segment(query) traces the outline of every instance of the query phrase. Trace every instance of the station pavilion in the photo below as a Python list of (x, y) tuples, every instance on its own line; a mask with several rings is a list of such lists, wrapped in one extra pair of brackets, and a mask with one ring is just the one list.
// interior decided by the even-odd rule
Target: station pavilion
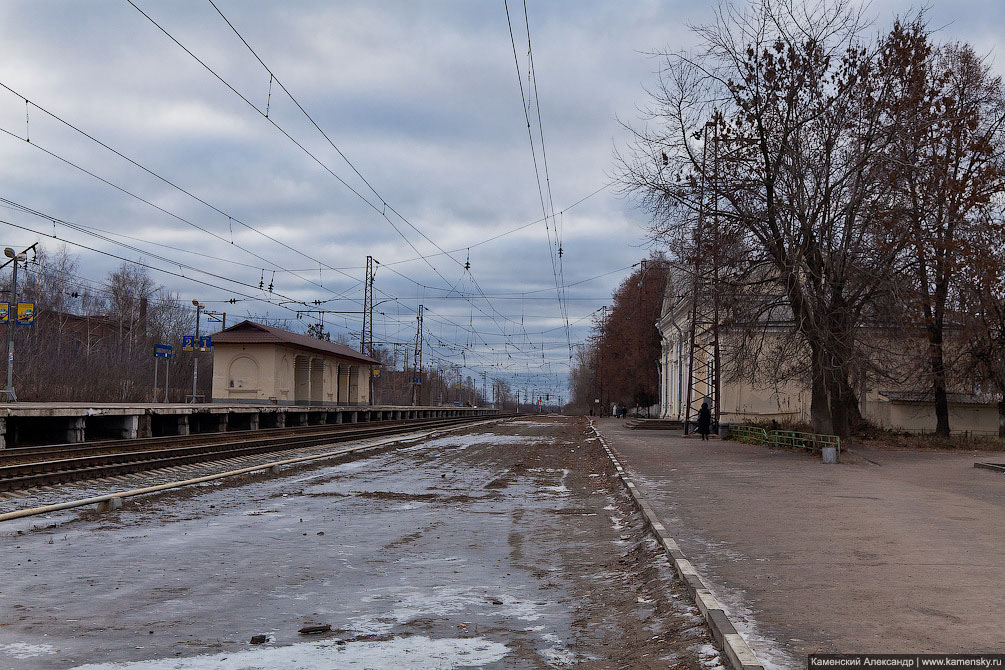
[(214, 370), (212, 400), (217, 403), (271, 403), (287, 405), (369, 405), (369, 378), (372, 370), (380, 362), (346, 346), (246, 320), (212, 336)]

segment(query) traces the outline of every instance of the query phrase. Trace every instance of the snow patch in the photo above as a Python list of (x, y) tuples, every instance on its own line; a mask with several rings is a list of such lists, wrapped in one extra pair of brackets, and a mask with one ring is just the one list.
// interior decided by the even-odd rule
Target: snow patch
[(505, 435), (492, 433), (480, 433), (465, 435), (450, 435), (423, 442), (417, 445), (398, 451), (402, 452), (408, 452), (436, 448), (453, 448), (460, 451), (479, 444), (504, 445), (529, 444), (540, 442), (537, 438), (526, 436)]
[(510, 652), (506, 645), (481, 638), (445, 639), (434, 640), (423, 635), (397, 638), (384, 642), (354, 642), (338, 645), (332, 640), (297, 644), (281, 647), (253, 649), (184, 658), (156, 659), (135, 662), (90, 664), (79, 666), (74, 670), (249, 670), (261, 668), (282, 668), (286, 670), (360, 669), (380, 667), (453, 668), (475, 667), (499, 661)]
[[(401, 624), (406, 624), (417, 617), (458, 615), (469, 609), (478, 610), (483, 608), (488, 599), (498, 599), (502, 604), (495, 610), (499, 615), (531, 622), (541, 618), (544, 603), (538, 604), (520, 599), (508, 593), (490, 592), (482, 588), (460, 588), (445, 586), (429, 590), (411, 589), (406, 590), (398, 589), (387, 595), (372, 595), (362, 600), (367, 601), (392, 599), (396, 601), (394, 607), (384, 616)], [(355, 628), (365, 628), (374, 632), (389, 632), (392, 627), (359, 617), (352, 620)]]
[(0, 652), (14, 657), (18, 659), (25, 659), (45, 655), (57, 654), (57, 650), (50, 645), (44, 644), (32, 644), (17, 642), (18, 643), (0, 644)]
[(692, 648), (696, 651), (703, 666), (709, 668), (723, 667), (724, 665), (718, 649), (710, 644), (702, 644)]
[(562, 647), (548, 647), (539, 652), (545, 658), (549, 665), (561, 667), (572, 667), (578, 660), (578, 655)]

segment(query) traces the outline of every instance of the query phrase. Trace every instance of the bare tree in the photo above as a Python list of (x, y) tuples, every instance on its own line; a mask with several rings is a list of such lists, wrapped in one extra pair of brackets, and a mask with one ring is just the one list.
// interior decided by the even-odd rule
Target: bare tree
[[(882, 224), (889, 215), (890, 189), (885, 155), (895, 131), (884, 113), (893, 73), (879, 58), (888, 43), (873, 44), (866, 38), (861, 13), (845, 1), (754, 0), (741, 8), (721, 4), (713, 23), (695, 28), (704, 43), (697, 53), (662, 53), (664, 64), (657, 87), (649, 92), (651, 105), (630, 149), (618, 155), (624, 188), (654, 215), (652, 236), (685, 253), (684, 265), (709, 250), (694, 239), (726, 240), (733, 253), (716, 261), (724, 283), (736, 287), (751, 283), (774, 284), (770, 292), (783, 296), (792, 326), (802, 339), (808, 361), (812, 419), (816, 429), (847, 437), (859, 411), (850, 376), (862, 363), (856, 336), (877, 295), (886, 292), (904, 244)], [(715, 223), (714, 235), (708, 235), (709, 220)]]
[[(945, 332), (952, 305), (958, 302), (965, 277), (985, 274), (980, 268), (992, 261), (999, 269), (1002, 265), (984, 251), (1005, 245), (1002, 227), (990, 214), (997, 195), (1005, 191), (1005, 92), (1000, 78), (966, 44), (933, 45), (927, 28), (919, 17), (910, 24), (896, 23), (883, 55), (888, 68), (897, 75), (892, 81), (895, 94), (888, 97), (889, 115), (900, 131), (889, 149), (900, 209), (893, 220), (900, 228), (899, 233), (909, 240), (911, 290), (905, 301), (917, 308), (908, 310), (923, 330), (928, 343), (927, 374), (934, 398), (938, 435), (946, 437), (950, 434)], [(984, 316), (994, 313), (995, 303), (982, 300)]]

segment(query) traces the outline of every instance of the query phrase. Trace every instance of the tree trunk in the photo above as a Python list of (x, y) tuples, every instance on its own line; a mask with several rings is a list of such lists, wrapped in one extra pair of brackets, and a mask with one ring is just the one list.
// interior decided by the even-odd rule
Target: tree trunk
[(827, 389), (824, 376), (822, 360), (818, 345), (811, 344), (811, 422), (815, 432), (828, 434), (832, 432), (832, 428)]
[(850, 426), (853, 429), (862, 426), (865, 422), (859, 403), (859, 396), (855, 393), (853, 385), (846, 379), (842, 379), (842, 395), (845, 401), (847, 414)]
[(1005, 400), (998, 402), (999, 425), (998, 436), (1001, 438), (1005, 438)]
[(830, 409), (832, 429), (833, 434), (837, 436), (843, 441), (850, 439), (850, 428), (848, 410), (848, 399), (845, 394), (843, 389), (844, 385), (838, 375), (832, 374), (828, 385), (830, 392)]
[(941, 324), (936, 322), (929, 325), (930, 355), (930, 361), (932, 376), (932, 383), (937, 423), (935, 432), (937, 436), (949, 438), (950, 432), (948, 402), (946, 383), (946, 374), (944, 362), (942, 329)]

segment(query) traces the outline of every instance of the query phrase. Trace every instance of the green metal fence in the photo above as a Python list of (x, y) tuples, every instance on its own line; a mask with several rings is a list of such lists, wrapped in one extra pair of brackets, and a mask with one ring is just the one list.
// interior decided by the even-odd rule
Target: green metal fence
[(769, 432), (762, 428), (754, 426), (742, 425), (738, 426), (730, 426), (730, 436), (739, 441), (754, 444), (762, 444), (772, 447), (778, 447), (802, 449), (818, 451), (825, 447), (835, 447), (839, 458), (840, 456), (840, 438), (834, 435), (820, 434), (783, 430), (774, 430)]
[(730, 437), (739, 441), (752, 444), (765, 444), (768, 438), (765, 429), (759, 427), (742, 425), (740, 426), (730, 426)]

